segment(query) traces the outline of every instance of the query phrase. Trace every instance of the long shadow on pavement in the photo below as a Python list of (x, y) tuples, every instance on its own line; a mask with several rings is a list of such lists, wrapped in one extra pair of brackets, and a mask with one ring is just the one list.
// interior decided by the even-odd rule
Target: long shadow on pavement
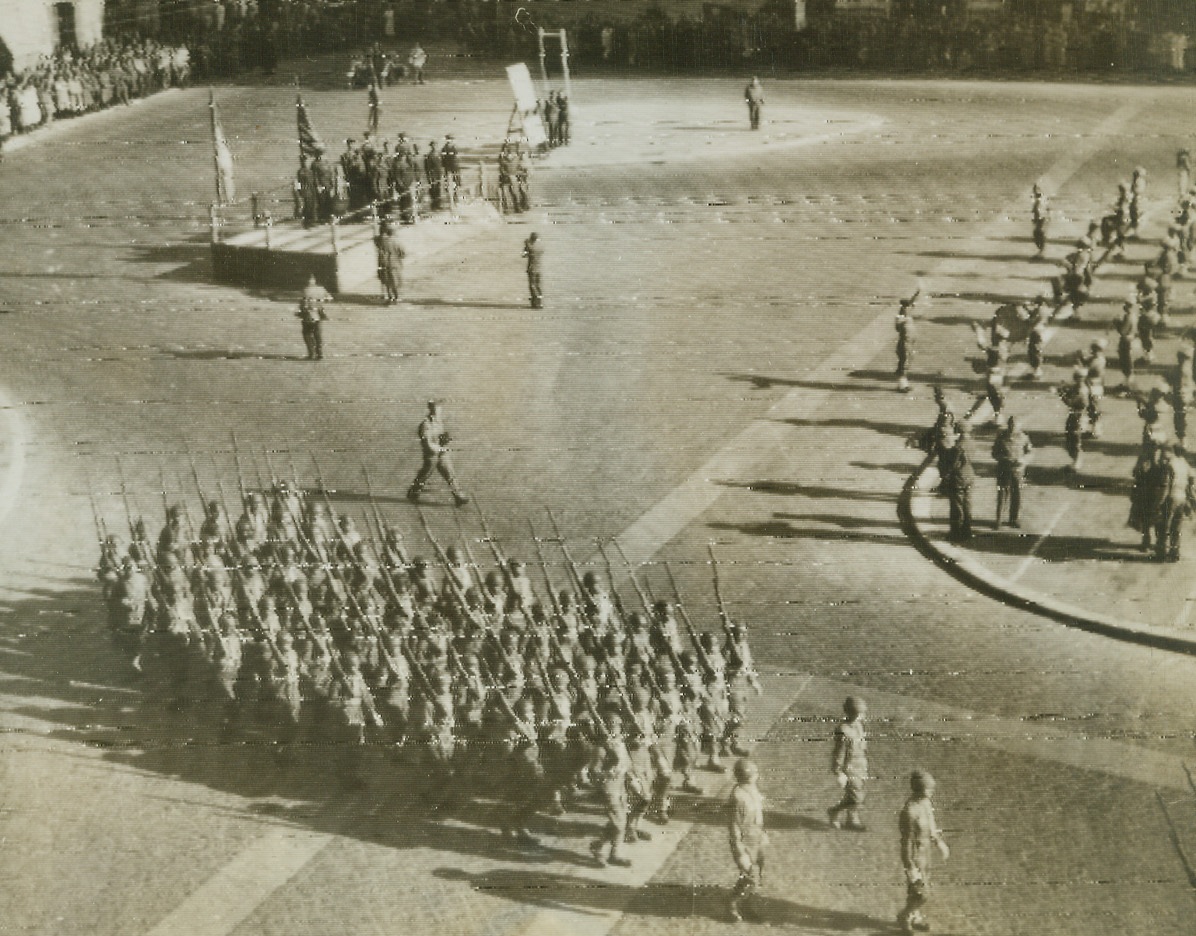
[[(650, 883), (643, 887), (522, 869), (502, 869), (472, 874), (455, 868), (440, 868), (432, 873), (444, 880), (461, 881), (488, 895), (549, 910), (602, 914), (620, 912), (630, 916), (662, 917), (670, 919), (697, 918), (727, 920), (727, 890), (723, 888), (661, 883)], [(771, 882), (765, 878), (764, 893), (753, 900), (752, 907), (762, 924), (826, 931), (892, 931), (891, 924), (869, 916), (814, 907), (767, 895)]]
[(743, 489), (754, 492), (790, 497), (797, 496), (822, 499), (865, 500), (869, 501), (896, 502), (896, 496), (867, 491), (818, 485), (808, 485), (791, 482), (768, 480), (758, 480), (746, 482), (726, 481), (715, 482), (722, 486)]

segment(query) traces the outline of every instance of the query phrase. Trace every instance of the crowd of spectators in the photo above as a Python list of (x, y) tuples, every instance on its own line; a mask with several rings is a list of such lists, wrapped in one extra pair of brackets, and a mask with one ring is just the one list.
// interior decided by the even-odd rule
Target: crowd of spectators
[(0, 76), (0, 144), (9, 137), (67, 118), (118, 105), (175, 85), (186, 84), (191, 73), (190, 54), (186, 47), (163, 44), (151, 39), (125, 41), (106, 39), (84, 50), (61, 49), (52, 55), (44, 56), (29, 69)]

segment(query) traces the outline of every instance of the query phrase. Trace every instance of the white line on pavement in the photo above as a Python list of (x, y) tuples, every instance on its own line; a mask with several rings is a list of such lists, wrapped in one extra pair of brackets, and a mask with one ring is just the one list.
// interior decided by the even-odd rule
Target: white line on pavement
[(0, 524), (6, 519), (16, 504), (23, 481), (26, 453), (26, 447), (24, 423), (18, 411), (13, 405), (5, 392), (0, 389), (0, 410), (3, 414), (4, 431), (10, 451), (8, 462), (0, 488)]
[(266, 898), (289, 880), (332, 840), (332, 836), (289, 829), (269, 829), (218, 871), (148, 932), (148, 936), (226, 936), (253, 912)]
[(1036, 540), (1023, 560), (1008, 580), (1014, 582), (1018, 581), (1029, 568), (1033, 562), (1040, 547), (1047, 540), (1062, 517), (1072, 507), (1069, 500), (1061, 506), (1045, 529)]

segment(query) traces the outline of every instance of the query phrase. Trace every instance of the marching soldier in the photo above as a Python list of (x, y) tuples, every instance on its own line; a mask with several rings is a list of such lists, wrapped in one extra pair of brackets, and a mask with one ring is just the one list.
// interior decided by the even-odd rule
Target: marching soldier
[(365, 742), (367, 717), (375, 727), (383, 728), (384, 724), (378, 712), (370, 689), (361, 671), (361, 661), (357, 654), (350, 652), (345, 656), (343, 664), (344, 670), (336, 686), (335, 692), (340, 705), (342, 724), (345, 729), (341, 767), (343, 785), (349, 790), (360, 790), (366, 786), (362, 771), (362, 761)]
[(864, 724), (867, 711), (866, 702), (852, 695), (844, 703), (845, 719), (836, 727), (832, 760), (832, 771), (844, 793), (841, 800), (827, 811), (828, 819), (833, 829), (843, 828), (840, 815), (845, 813), (847, 818), (846, 829), (862, 832), (867, 830), (860, 817), (860, 810), (865, 801), (864, 784), (868, 774), (867, 755), (867, 742)]
[(738, 879), (733, 889), (729, 904), (729, 914), (732, 922), (740, 922), (752, 913), (744, 904), (761, 887), (765, 856), (764, 850), (768, 840), (764, 827), (764, 809), (763, 798), (757, 786), (758, 769), (752, 761), (745, 758), (735, 762), (734, 771), (736, 783), (728, 800), (728, 824), (731, 853), (739, 873)]
[(910, 777), (911, 795), (900, 812), (899, 825), (902, 864), (907, 884), (907, 902), (897, 916), (897, 923), (905, 933), (928, 930), (923, 911), (928, 901), (929, 874), (931, 862), (931, 845), (935, 846), (944, 860), (951, 854), (937, 824), (931, 800), (936, 787), (933, 777), (925, 770), (914, 770)]
[(1089, 434), (1096, 439), (1101, 437), (1102, 402), (1104, 397), (1104, 375), (1107, 365), (1105, 350), (1107, 346), (1107, 340), (1103, 338), (1092, 341), (1089, 353), (1081, 359), (1086, 368), (1085, 380), (1088, 390), (1088, 401), (1087, 412), (1089, 420)]
[(434, 469), (444, 478), (450, 489), (455, 506), (461, 507), (469, 502), (469, 498), (458, 489), (449, 449), (451, 437), (445, 426), (442, 408), (438, 401), (429, 401), (427, 414), (420, 424), (418, 430), (423, 459), (423, 463), (407, 493), (407, 500), (418, 502), (424, 487)]
[(1117, 325), (1118, 339), (1118, 355), (1119, 367), (1124, 378), (1121, 390), (1128, 394), (1131, 390), (1131, 386), (1135, 373), (1134, 341), (1139, 329), (1136, 297), (1132, 294), (1130, 300), (1123, 304), (1123, 311)]
[(631, 867), (631, 862), (619, 854), (627, 832), (629, 807), (628, 798), (627, 775), (631, 767), (631, 758), (624, 740), (622, 717), (613, 713), (607, 720), (606, 727), (598, 726), (601, 735), (600, 770), (600, 779), (607, 822), (600, 837), (591, 843), (590, 850), (598, 866)]
[(970, 436), (970, 424), (965, 421), (959, 424), (957, 437), (948, 457), (948, 467), (944, 477), (944, 484), (949, 498), (950, 510), (950, 533), (953, 539), (966, 540), (972, 537), (971, 516), (971, 500), (974, 472)]

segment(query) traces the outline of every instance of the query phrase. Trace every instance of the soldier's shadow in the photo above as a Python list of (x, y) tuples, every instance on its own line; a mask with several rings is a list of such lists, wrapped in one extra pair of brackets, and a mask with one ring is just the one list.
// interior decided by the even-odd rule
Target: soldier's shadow
[[(675, 884), (653, 882), (641, 887), (602, 878), (572, 876), (527, 869), (503, 868), (477, 873), (447, 867), (434, 870), (433, 875), (444, 880), (464, 882), (490, 896), (543, 909), (594, 915), (620, 914), (632, 917), (657, 917), (671, 920), (690, 919), (727, 920), (728, 889), (722, 887)], [(888, 923), (863, 914), (825, 909), (772, 896), (769, 892), (772, 888), (784, 889), (784, 882), (771, 883), (766, 877), (761, 893), (750, 901), (750, 909), (761, 924), (818, 931), (865, 932), (887, 932), (892, 930)]]

